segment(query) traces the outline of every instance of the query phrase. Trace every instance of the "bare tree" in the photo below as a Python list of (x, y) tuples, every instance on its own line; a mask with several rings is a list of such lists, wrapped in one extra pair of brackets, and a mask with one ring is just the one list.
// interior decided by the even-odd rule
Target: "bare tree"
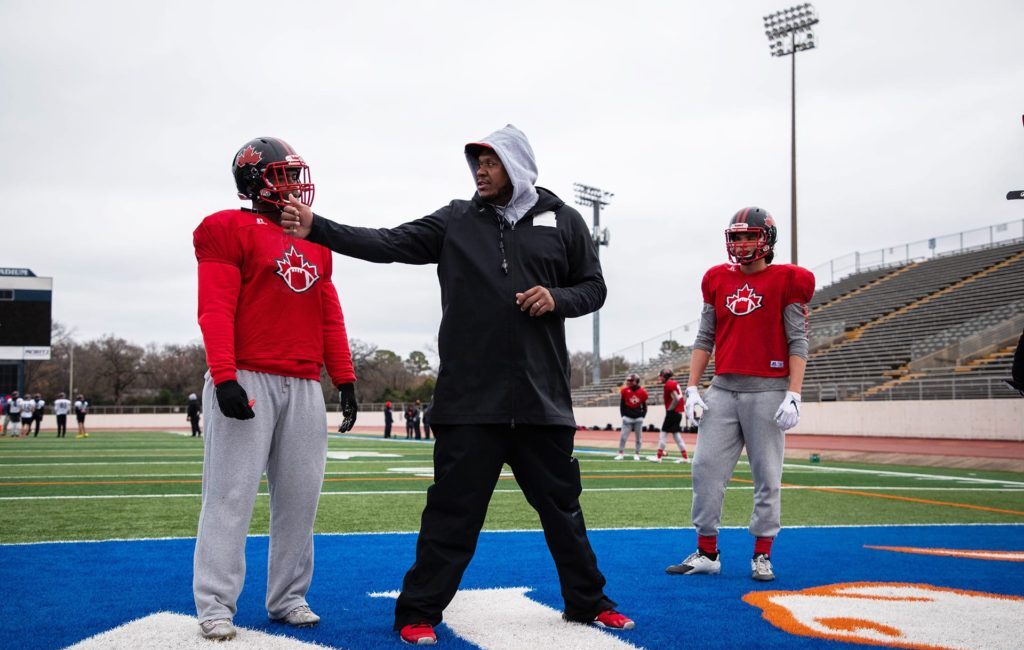
[(121, 405), (126, 389), (138, 380), (143, 373), (143, 360), (145, 353), (144, 348), (112, 335), (107, 335), (98, 340), (90, 342), (84, 346), (89, 356), (93, 357), (97, 363), (94, 375), (103, 382), (103, 388), (108, 389), (115, 404)]
[(183, 403), (189, 393), (201, 394), (204, 381), (204, 376), (207, 366), (204, 347), (200, 342), (186, 344), (172, 344), (157, 348), (154, 344), (148, 348), (145, 355), (143, 373), (146, 387), (156, 390), (159, 395), (158, 401), (162, 403)]

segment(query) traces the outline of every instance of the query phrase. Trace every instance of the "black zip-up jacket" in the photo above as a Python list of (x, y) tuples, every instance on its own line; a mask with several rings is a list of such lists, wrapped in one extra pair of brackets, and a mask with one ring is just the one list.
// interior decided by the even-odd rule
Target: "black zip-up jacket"
[[(472, 200), (455, 200), (430, 215), (387, 230), (346, 226), (315, 216), (308, 239), (341, 254), (378, 263), (436, 264), (443, 305), (438, 341), (440, 364), (431, 417), (432, 424), (507, 424), (558, 425), (575, 427), (569, 384), (570, 362), (565, 340), (564, 319), (588, 314), (600, 308), (607, 294), (595, 244), (581, 214), (546, 189), (538, 187), (539, 201), (512, 227), (476, 194)], [(520, 311), (514, 295), (538, 285), (548, 288), (555, 302), (555, 310), (536, 318)]]

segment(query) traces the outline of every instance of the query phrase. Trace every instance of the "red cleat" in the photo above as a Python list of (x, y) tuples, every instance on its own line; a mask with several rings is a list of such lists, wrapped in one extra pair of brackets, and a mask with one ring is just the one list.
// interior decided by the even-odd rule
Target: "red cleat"
[(436, 644), (437, 638), (432, 626), (426, 622), (408, 625), (401, 628), (400, 636), (403, 642), (414, 645), (431, 645)]
[(593, 622), (597, 626), (611, 629), (622, 630), (629, 630), (635, 628), (635, 624), (633, 620), (612, 609), (604, 611), (597, 615)]

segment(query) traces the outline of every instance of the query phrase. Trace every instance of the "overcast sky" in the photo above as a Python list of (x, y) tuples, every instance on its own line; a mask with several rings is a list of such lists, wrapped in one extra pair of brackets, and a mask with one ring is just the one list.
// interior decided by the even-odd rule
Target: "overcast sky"
[[(528, 134), (537, 156), (541, 184), (571, 203), (573, 181), (616, 193), (601, 219), (611, 232), (611, 246), (600, 250), (610, 294), (601, 313), (603, 353), (611, 353), (697, 318), (701, 274), (724, 259), (723, 228), (736, 209), (753, 204), (768, 208), (781, 223), (778, 262), (789, 261), (789, 60), (770, 57), (761, 16), (790, 5), (781, 1), (387, 2), (382, 0), (330, 2), (148, 2), (0, 0), (0, 188), (5, 200), (0, 267), (27, 267), (54, 280), (54, 316), (84, 341), (110, 332), (141, 344), (198, 341), (192, 231), (206, 214), (239, 205), (228, 166), (239, 145), (256, 136), (275, 135), (291, 143), (309, 162), (316, 187), (316, 212), (353, 225), (392, 226), (421, 216), (474, 190), (461, 146), (511, 122)], [(1024, 1), (1003, 0), (967, 2), (819, 0), (818, 48), (797, 56), (800, 263), (812, 268), (845, 254), (1024, 218), (1024, 201), (1005, 201), (1007, 190), (1024, 188)], [(404, 354), (432, 345), (441, 313), (435, 268), (372, 264), (336, 256), (334, 269), (350, 336)], [(592, 320), (588, 317), (568, 321), (570, 350), (591, 349)]]

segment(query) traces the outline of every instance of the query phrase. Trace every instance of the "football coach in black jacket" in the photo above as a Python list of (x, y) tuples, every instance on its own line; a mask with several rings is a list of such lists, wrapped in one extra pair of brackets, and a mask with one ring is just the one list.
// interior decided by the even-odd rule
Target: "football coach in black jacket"
[(634, 622), (614, 611), (615, 603), (602, 593), (605, 583), (588, 540), (579, 500), (582, 491), (578, 463), (572, 455), (575, 426), (569, 387), (570, 368), (563, 319), (589, 314), (602, 306), (607, 293), (595, 245), (581, 215), (548, 190), (535, 186), (537, 170), (532, 149), (523, 133), (509, 124), (481, 141), (467, 144), (464, 151), (478, 190), (471, 200), (455, 200), (428, 216), (386, 230), (341, 225), (320, 217), (294, 199), (281, 221), (286, 231), (348, 256), (379, 263), (437, 264), (443, 311), (438, 340), (440, 363), (430, 426), (435, 430), (434, 478), (422, 516), (415, 562), (405, 577), (396, 605), (395, 626), (405, 641), (427, 644), (436, 640), (433, 630), (455, 593), (474, 552), (487, 507), (504, 463), (510, 466), (530, 505), (537, 511), (559, 575), (565, 619), (630, 630)]

